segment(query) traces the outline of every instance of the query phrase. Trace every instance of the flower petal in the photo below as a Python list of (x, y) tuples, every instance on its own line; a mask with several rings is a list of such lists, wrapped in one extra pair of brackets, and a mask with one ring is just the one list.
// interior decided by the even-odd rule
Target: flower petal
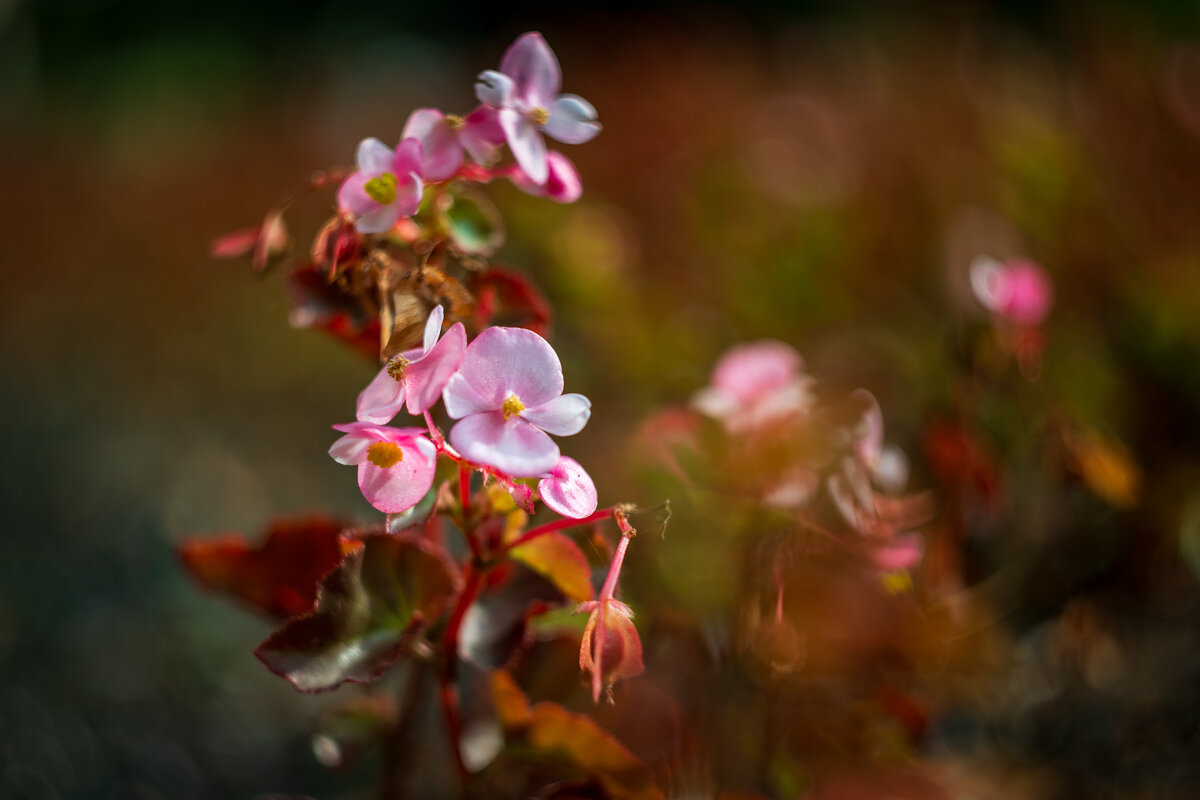
[(383, 206), (377, 206), (374, 210), (361, 214), (355, 222), (355, 227), (360, 233), (369, 234), (385, 233), (393, 227), (401, 215), (401, 209), (398, 202)]
[(539, 406), (525, 409), (520, 416), (548, 433), (562, 436), (576, 434), (584, 428), (591, 414), (591, 401), (581, 394), (573, 393), (559, 396)]
[(365, 461), (368, 447), (376, 440), (357, 431), (347, 433), (338, 439), (330, 448), (329, 455), (337, 462), (344, 465), (352, 465), (361, 463)]
[(574, 164), (565, 156), (560, 153), (552, 151), (547, 155), (548, 169), (548, 178), (543, 187), (546, 196), (555, 202), (562, 203), (572, 203), (579, 199), (582, 193), (582, 183)]
[(598, 504), (598, 497), (593, 481), (585, 470), (573, 459), (563, 456), (559, 460), (551, 474), (539, 482), (538, 491), (546, 505), (563, 516), (578, 519), (584, 518), (595, 512)]
[(457, 134), (447, 125), (444, 114), (439, 110), (431, 108), (416, 109), (410, 116), (402, 132), (402, 139), (412, 138), (419, 141), (422, 148), (421, 174), (425, 180), (436, 181), (448, 178), (458, 170), (462, 163), (462, 147), (459, 142)]
[(481, 102), (498, 109), (511, 107), (515, 90), (515, 85), (513, 79), (499, 71), (489, 70), (481, 73), (477, 76), (476, 95)]
[[(460, 322), (451, 327), (442, 338), (433, 345), (423, 357), (409, 365), (406, 370), (407, 398), (406, 405), (410, 414), (422, 414), (436, 403), (451, 377), (458, 369), (463, 359), (466, 348), (466, 335), (464, 325)], [(435, 309), (435, 313), (442, 311), (440, 306)]]
[(368, 177), (391, 171), (395, 156), (394, 151), (378, 139), (371, 137), (362, 140), (358, 146), (356, 154), (356, 164), (359, 170), (366, 173)]
[(533, 106), (547, 106), (558, 95), (561, 82), (561, 71), (557, 58), (539, 33), (531, 32), (521, 36), (510, 46), (501, 59), (499, 71), (513, 79), (515, 86), (515, 94)]
[(460, 419), (468, 415), (497, 410), (497, 406), (490, 398), (484, 397), (470, 384), (460, 371), (452, 375), (448, 380), (443, 390), (443, 399), (447, 413), (452, 419)]
[(450, 433), (451, 443), (461, 455), (471, 461), (493, 467), (514, 477), (534, 477), (546, 475), (559, 460), (559, 448), (546, 433), (518, 417), (506, 419), (500, 410), (471, 415), (458, 422)]
[(487, 403), (489, 409), (499, 409), (509, 393), (515, 394), (528, 409), (542, 405), (559, 396), (563, 388), (563, 375), (559, 358), (551, 347), (540, 335), (523, 328), (493, 327), (484, 330), (468, 347), (458, 373), (471, 385), (477, 395)]
[(390, 375), (385, 366), (358, 396), (356, 417), (360, 421), (384, 425), (392, 420), (404, 404), (406, 388), (404, 380), (397, 380)]
[(459, 135), (461, 144), (476, 162), (482, 164), (489, 164), (496, 160), (498, 146), (507, 140), (504, 131), (500, 124), (496, 109), (486, 105), (481, 105), (466, 117), (464, 127)]
[(444, 319), (444, 309), (440, 304), (431, 311), (426, 323), (423, 335), (423, 353), (429, 352), (439, 339)]
[(397, 146), (394, 159), (388, 169), (399, 178), (414, 172), (418, 178), (422, 173), (423, 145), (417, 138), (404, 138)]
[(561, 95), (549, 106), (550, 118), (542, 127), (542, 131), (550, 137), (568, 144), (581, 144), (594, 138), (601, 130), (601, 125), (596, 121), (597, 115), (596, 110), (588, 101), (576, 95)]
[(803, 361), (798, 353), (789, 344), (776, 340), (762, 340), (732, 347), (717, 361), (709, 385), (725, 390), (744, 403), (750, 403), (788, 384), (803, 369)]
[(423, 194), (423, 182), (416, 172), (411, 172), (400, 175), (396, 191), (395, 207), (397, 212), (397, 219), (401, 216), (410, 216), (418, 210)]
[(888, 572), (911, 568), (918, 564), (924, 555), (924, 541), (918, 533), (907, 533), (895, 537), (872, 552), (871, 557), (877, 567), (882, 571)]
[(386, 513), (398, 513), (409, 509), (422, 499), (432, 486), (437, 458), (430, 456), (427, 449), (418, 445), (423, 439), (417, 437), (396, 442), (403, 453), (403, 459), (392, 467), (384, 469), (370, 462), (359, 463), (358, 480), (359, 486), (364, 496), (375, 508)]
[(499, 111), (499, 121), (505, 133), (507, 142), (519, 166), (535, 184), (543, 184), (548, 176), (548, 167), (545, 142), (541, 134), (528, 118), (514, 109), (509, 108)]
[(373, 212), (380, 208), (380, 204), (367, 194), (364, 187), (370, 176), (359, 170), (348, 176), (338, 189), (337, 196), (338, 207), (342, 210), (359, 216)]

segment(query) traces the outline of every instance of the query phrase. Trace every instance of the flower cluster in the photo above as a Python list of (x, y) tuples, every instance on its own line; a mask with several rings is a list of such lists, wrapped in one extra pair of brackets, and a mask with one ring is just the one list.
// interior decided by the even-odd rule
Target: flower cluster
[[(424, 185), (463, 176), (465, 152), (480, 169), (467, 171), (483, 180), (503, 175), (525, 192), (563, 202), (574, 202), (581, 193), (580, 177), (571, 161), (559, 152), (548, 151), (542, 134), (571, 145), (587, 142), (600, 132), (595, 109), (580, 96), (559, 93), (562, 77), (557, 59), (539, 33), (528, 33), (519, 38), (505, 53), (498, 69), (480, 73), (475, 93), (482, 104), (462, 117), (426, 107), (412, 112), (393, 151), (375, 137), (363, 140), (357, 149), (356, 170), (341, 184), (337, 196), (339, 209), (353, 219), (359, 234), (387, 233), (403, 217), (411, 217), (420, 207)], [(503, 144), (507, 144), (516, 161), (516, 167), (490, 172)]]
[[(598, 498), (592, 480), (577, 462), (562, 455), (549, 434), (570, 435), (582, 430), (591, 414), (589, 400), (581, 394), (563, 394), (564, 380), (560, 361), (550, 345), (538, 334), (522, 328), (488, 327), (467, 346), (464, 326), (457, 322), (441, 337), (444, 310), (438, 305), (426, 322), (423, 346), (392, 357), (359, 396), (357, 422), (333, 426), (344, 433), (329, 452), (339, 463), (359, 466), (359, 486), (370, 504), (388, 514), (402, 513), (416, 504), (432, 488), (438, 451), (461, 464), (478, 467), (510, 484), (519, 478), (540, 478), (539, 490), (546, 504), (563, 516), (580, 519), (595, 512)], [(448, 415), (457, 421), (446, 445), (427, 412), (441, 397)], [(411, 414), (425, 414), (429, 429), (388, 427), (403, 407)]]

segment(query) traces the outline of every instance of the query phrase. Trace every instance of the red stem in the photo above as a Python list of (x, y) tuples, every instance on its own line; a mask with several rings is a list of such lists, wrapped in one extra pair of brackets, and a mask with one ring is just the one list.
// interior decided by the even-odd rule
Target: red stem
[(439, 676), (439, 699), (446, 722), (452, 752), (457, 769), (465, 784), (470, 779), (470, 773), (463, 761), (460, 746), (463, 727), (458, 693), (454, 682), (458, 636), (465, 614), (481, 591), (486, 570), (478, 570), (469, 564), (466, 568), (466, 583), (456, 602), (442, 637), (443, 663)]
[(596, 512), (582, 519), (563, 518), (541, 525), (530, 530), (513, 540), (499, 547), (496, 552), (497, 557), (503, 556), (513, 549), (543, 535), (559, 530), (576, 526), (588, 524), (602, 520), (613, 515), (616, 507), (610, 507)]

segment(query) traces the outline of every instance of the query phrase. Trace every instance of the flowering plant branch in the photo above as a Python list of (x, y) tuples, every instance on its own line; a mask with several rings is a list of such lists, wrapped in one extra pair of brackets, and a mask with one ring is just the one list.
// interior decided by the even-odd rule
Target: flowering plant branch
[[(561, 94), (559, 62), (539, 33), (523, 34), (475, 86), (479, 106), (462, 116), (427, 108), (412, 112), (395, 147), (370, 137), (358, 144), (354, 170), (333, 169), (314, 176), (304, 193), (335, 188), (336, 211), (317, 232), (307, 258), (289, 266), (293, 326), (323, 330), (381, 361), (381, 368), (357, 397), (355, 420), (332, 426), (341, 434), (328, 451), (333, 460), (356, 468), (359, 490), (383, 520), (367, 527), (322, 517), (306, 523), (278, 523), (258, 550), (239, 540), (222, 550), (201, 539), (183, 543), (184, 563), (202, 583), (265, 608), (283, 623), (255, 652), (265, 665), (303, 691), (317, 692), (379, 680), (402, 658), (419, 674), (432, 669), (451, 762), (465, 789), (499, 752), (469, 755), (465, 721), (488, 712), (462, 690), (476, 669), (495, 673), (515, 664), (531, 639), (530, 618), (555, 608), (587, 610), (594, 594), (588, 558), (564, 530), (614, 519), (621, 535), (600, 598), (596, 653), (589, 649), (597, 624), (593, 616), (583, 636), (580, 666), (589, 671), (596, 701), (603, 685), (641, 673), (641, 648), (627, 608), (612, 597), (632, 533), (626, 505), (597, 510), (598, 494), (590, 475), (552, 438), (579, 433), (591, 417), (591, 402), (582, 394), (566, 393), (562, 364), (548, 341), (550, 307), (529, 279), (488, 262), (504, 241), (499, 212), (474, 186), (506, 178), (526, 193), (568, 204), (583, 190), (575, 167), (564, 155), (547, 149), (543, 136), (573, 145), (588, 141), (601, 130), (593, 107), (577, 95)], [(257, 270), (279, 265), (289, 242), (283, 214), (297, 194), (270, 211), (261, 225), (220, 238), (212, 251), (223, 258), (249, 254)], [(619, 771), (624, 782), (637, 761), (594, 724), (577, 721), (575, 735), (601, 742), (610, 757), (597, 763), (586, 746), (572, 759), (575, 773), (602, 781)], [(388, 724), (387, 742), (402, 738), (419, 704), (412, 700), (390, 706), (408, 709)], [(526, 528), (539, 503), (559, 518)], [(647, 777), (625, 794), (659, 796)], [(398, 770), (388, 766), (384, 796), (394, 796)], [(630, 658), (609, 654), (617, 635)], [(394, 425), (402, 411), (418, 419), (417, 425)], [(606, 617), (625, 619), (609, 636)], [(437, 425), (437, 414), (451, 421), (448, 435)], [(499, 164), (505, 146), (516, 163)], [(563, 736), (548, 727), (540, 738)], [(461, 541), (446, 533), (450, 521)]]

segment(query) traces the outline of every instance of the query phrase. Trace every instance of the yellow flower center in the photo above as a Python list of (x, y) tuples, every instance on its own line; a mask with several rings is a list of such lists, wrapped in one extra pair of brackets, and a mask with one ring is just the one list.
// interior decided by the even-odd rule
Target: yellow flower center
[(504, 400), (502, 404), (502, 410), (506, 420), (526, 409), (521, 400), (514, 394), (510, 394)]
[(446, 126), (453, 131), (461, 131), (465, 126), (465, 120), (463, 117), (456, 115), (446, 115), (444, 119)]
[(397, 180), (395, 175), (391, 173), (384, 173), (367, 180), (364, 186), (364, 190), (373, 200), (382, 205), (389, 205), (395, 201)]
[(406, 368), (411, 362), (402, 355), (398, 355), (387, 363), (386, 368), (388, 375), (398, 382), (404, 380), (404, 373)]
[(546, 124), (549, 120), (551, 115), (549, 110), (543, 107), (534, 107), (529, 113), (530, 120), (536, 125), (541, 126)]
[(399, 445), (393, 442), (381, 441), (370, 445), (367, 451), (368, 461), (377, 466), (384, 469), (390, 468), (403, 461), (403, 451)]

